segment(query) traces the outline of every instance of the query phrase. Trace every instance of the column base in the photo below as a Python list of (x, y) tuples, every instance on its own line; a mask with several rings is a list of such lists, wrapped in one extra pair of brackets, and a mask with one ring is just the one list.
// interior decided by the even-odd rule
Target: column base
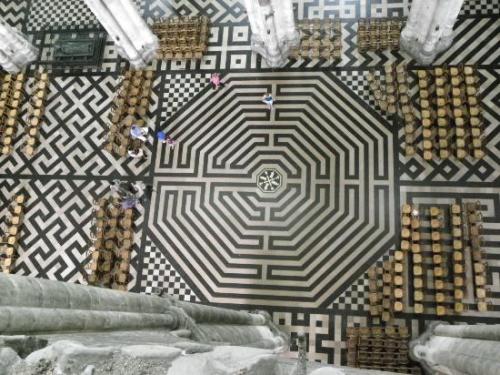
[(400, 38), (400, 44), (401, 48), (413, 57), (419, 64), (426, 65), (431, 65), (434, 61), (439, 53), (443, 52), (450, 47), (453, 41), (453, 37), (451, 36), (447, 38), (441, 39), (436, 43), (435, 48), (429, 51), (424, 50), (424, 45), (416, 40), (410, 40), (403, 37)]

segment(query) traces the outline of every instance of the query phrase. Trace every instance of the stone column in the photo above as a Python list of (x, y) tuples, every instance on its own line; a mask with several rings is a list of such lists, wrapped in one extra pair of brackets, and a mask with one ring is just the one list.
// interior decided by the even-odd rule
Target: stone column
[(411, 354), (414, 359), (421, 362), (428, 372), (440, 371), (452, 374), (489, 375), (495, 375), (500, 373), (500, 325), (476, 326), (449, 326), (442, 324), (434, 324), (429, 327), (428, 331), (419, 338), (411, 342)]
[(252, 31), (251, 44), (254, 51), (262, 56), (269, 66), (274, 67), (279, 67), (286, 63), (290, 48), (297, 44), (299, 40), (298, 31), (296, 30), (293, 15), (293, 9), (291, 0), (245, 0), (245, 4)]
[(134, 313), (115, 311), (77, 310), (49, 308), (0, 307), (0, 335), (7, 334), (27, 334), (50, 333), (72, 332), (89, 331), (111, 331), (126, 330), (157, 329), (172, 330), (176, 328), (176, 321), (175, 316), (167, 313), (160, 314)]
[(264, 316), (260, 314), (254, 314), (232, 310), (202, 305), (179, 301), (175, 304), (184, 310), (185, 313), (197, 323), (210, 324), (220, 324), (243, 325), (262, 325), (266, 324), (266, 320)]
[(11, 73), (17, 73), (23, 69), (28, 64), (37, 59), (38, 50), (19, 32), (14, 28), (10, 27), (4, 19), (0, 18), (0, 65), (7, 71)]
[(450, 47), (453, 39), (452, 34), (453, 26), (458, 16), (463, 0), (414, 0), (412, 3), (407, 23), (401, 34), (401, 46), (417, 60), (420, 64), (431, 64), (437, 55), (439, 53)]
[(158, 40), (141, 17), (137, 10), (130, 0), (85, 0), (85, 2), (115, 42), (119, 53), (129, 60), (132, 66), (136, 68), (140, 68), (145, 66), (155, 57), (158, 46)]
[(0, 334), (22, 334), (26, 335), (47, 333), (54, 334), (70, 332), (84, 332), (129, 330), (178, 330), (190, 333), (190, 338), (202, 342), (218, 341), (228, 344), (241, 345), (246, 344), (257, 347), (276, 348), (286, 346), (288, 337), (273, 324), (269, 315), (265, 312), (251, 313), (178, 301), (171, 297), (161, 297), (122, 292), (113, 290), (14, 275), (0, 274)]
[(124, 292), (101, 288), (28, 277), (13, 275), (7, 275), (0, 273), (0, 306), (9, 306), (41, 308), (52, 308), (86, 310), (107, 311), (115, 311), (156, 314), (165, 312), (172, 304), (171, 299)]

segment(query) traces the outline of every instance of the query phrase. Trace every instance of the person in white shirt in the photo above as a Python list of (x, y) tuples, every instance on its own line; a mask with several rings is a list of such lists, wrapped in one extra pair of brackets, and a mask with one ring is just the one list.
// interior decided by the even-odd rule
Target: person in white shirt
[(144, 156), (144, 152), (142, 148), (139, 148), (135, 150), (128, 150), (128, 153), (129, 157), (134, 158), (142, 158)]
[(267, 105), (269, 110), (271, 110), (273, 106), (273, 103), (274, 101), (272, 96), (271, 93), (267, 93), (263, 95), (262, 102), (266, 104)]

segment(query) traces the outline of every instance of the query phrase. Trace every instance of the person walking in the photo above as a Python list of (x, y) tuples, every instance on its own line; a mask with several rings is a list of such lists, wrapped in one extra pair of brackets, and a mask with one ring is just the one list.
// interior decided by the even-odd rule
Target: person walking
[(210, 80), (213, 90), (217, 90), (220, 87), (224, 87), (225, 85), (226, 84), (222, 81), (219, 73), (213, 73), (211, 76)]
[(174, 148), (177, 142), (176, 140), (169, 136), (163, 131), (158, 131), (156, 135), (157, 138), (159, 142), (164, 144), (166, 143), (170, 148)]
[(142, 148), (138, 148), (134, 150), (128, 150), (128, 156), (132, 158), (142, 158), (144, 156), (144, 152)]
[(266, 104), (269, 110), (272, 110), (273, 105), (274, 101), (274, 100), (271, 93), (265, 93), (262, 98), (262, 102)]
[(140, 141), (146, 142), (147, 140), (147, 136), (149, 132), (149, 128), (147, 127), (138, 127), (140, 126), (133, 124), (130, 129), (130, 133), (132, 138), (142, 140)]

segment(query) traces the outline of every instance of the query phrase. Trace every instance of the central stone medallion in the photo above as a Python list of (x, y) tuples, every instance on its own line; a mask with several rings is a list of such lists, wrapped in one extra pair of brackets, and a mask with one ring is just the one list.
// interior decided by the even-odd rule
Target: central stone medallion
[(277, 191), (281, 187), (282, 183), (282, 177), (280, 173), (275, 169), (265, 169), (257, 175), (257, 185), (262, 192), (267, 193), (273, 193)]

